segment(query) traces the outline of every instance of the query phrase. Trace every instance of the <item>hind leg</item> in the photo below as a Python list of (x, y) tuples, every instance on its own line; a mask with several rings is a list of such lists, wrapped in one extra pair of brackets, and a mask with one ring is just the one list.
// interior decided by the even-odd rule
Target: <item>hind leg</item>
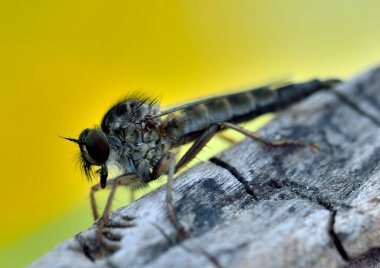
[(223, 122), (225, 123), (221, 123), (221, 126), (225, 128), (229, 128), (239, 132), (252, 139), (259, 142), (264, 145), (269, 146), (277, 147), (282, 146), (308, 146), (310, 147), (312, 151), (316, 151), (318, 146), (314, 143), (298, 141), (294, 140), (282, 139), (274, 140), (270, 140), (254, 132), (249, 131), (238, 125), (227, 122)]

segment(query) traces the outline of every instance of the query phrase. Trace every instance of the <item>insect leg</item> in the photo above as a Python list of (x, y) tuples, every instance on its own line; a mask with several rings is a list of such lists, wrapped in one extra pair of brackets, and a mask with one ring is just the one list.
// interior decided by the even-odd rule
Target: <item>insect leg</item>
[(310, 146), (310, 148), (314, 151), (318, 150), (316, 144), (312, 143), (299, 141), (283, 139), (275, 140), (270, 140), (254, 132), (245, 129), (238, 125), (232, 123), (226, 122), (222, 123), (221, 122), (221, 126), (225, 128), (229, 128), (239, 132), (256, 141), (268, 146), (275, 146), (273, 147), (282, 146)]
[[(110, 194), (109, 194), (105, 208), (99, 221), (99, 224), (96, 231), (96, 242), (102, 254), (102, 232), (108, 219), (112, 204), (116, 191), (117, 186), (122, 185), (130, 185), (137, 182), (138, 178), (135, 174), (127, 174), (108, 180), (106, 188), (111, 188)], [(95, 192), (101, 189), (99, 184), (92, 187), (91, 192), (91, 205), (93, 212), (94, 217), (98, 215), (94, 195)]]
[(176, 229), (177, 230), (177, 234), (176, 239), (179, 240), (188, 237), (188, 234), (184, 227), (182, 226), (177, 217), (174, 210), (172, 193), (173, 191), (173, 182), (175, 170), (175, 158), (174, 153), (170, 152), (168, 155), (169, 166), (168, 173), (167, 189), (166, 194), (166, 201), (169, 218), (173, 225)]
[[(99, 217), (98, 209), (97, 208), (95, 196), (95, 192), (99, 191), (101, 188), (100, 189), (100, 184), (98, 184), (91, 187), (90, 196), (91, 207), (94, 220), (98, 219)], [(109, 184), (107, 185), (112, 185), (110, 184)]]
[[(168, 157), (164, 156), (160, 162), (160, 166), (166, 166), (164, 162), (169, 162), (168, 171), (168, 178), (166, 200), (168, 212), (169, 217), (172, 223), (177, 230), (177, 240), (188, 236), (188, 234), (184, 228), (180, 223), (177, 218), (174, 210), (172, 197), (174, 172), (176, 172), (195, 157), (213, 136), (220, 130), (220, 126), (215, 124), (206, 129), (185, 154), (178, 162), (179, 163), (175, 164), (175, 158), (173, 153), (169, 153)], [(157, 171), (161, 169), (160, 167), (157, 167)], [(157, 173), (156, 171), (152, 173)]]
[[(94, 220), (98, 219), (99, 217), (99, 213), (97, 207), (95, 195), (96, 192), (103, 189), (104, 188), (101, 188), (100, 184), (97, 184), (91, 187), (90, 198), (92, 212)], [(107, 180), (107, 184), (105, 189), (113, 187), (116, 181), (116, 178), (112, 178), (114, 179), (109, 179)]]
[(219, 138), (220, 138), (226, 142), (230, 143), (228, 144), (233, 144), (237, 142), (238, 141), (233, 138), (229, 136), (222, 132), (223, 133), (219, 133), (217, 134)]
[(131, 204), (134, 200), (135, 202), (135, 189), (134, 188), (130, 188), (129, 190), (130, 196), (129, 201)]
[(202, 133), (202, 134), (193, 144), (190, 148), (181, 159), (177, 163), (175, 168), (175, 172), (176, 172), (194, 158), (214, 135), (216, 134), (219, 129), (220, 131), (220, 126), (215, 124), (216, 125), (212, 125)]
[[(99, 215), (96, 202), (95, 195), (96, 192), (103, 189), (104, 188), (101, 188), (100, 184), (97, 184), (91, 187), (90, 196), (91, 207), (94, 220), (95, 220), (99, 218)], [(114, 179), (109, 179), (107, 180), (107, 184), (105, 189), (110, 188), (113, 186), (118, 178), (112, 178)]]
[(168, 174), (167, 188), (165, 200), (166, 202), (168, 214), (170, 221), (177, 231), (177, 239), (179, 240), (188, 236), (188, 235), (184, 227), (180, 223), (176, 216), (173, 204), (173, 199), (172, 195), (173, 189), (173, 182), (175, 170), (176, 163), (175, 162), (175, 155), (173, 152), (165, 153), (154, 167), (149, 180), (155, 180), (160, 176), (164, 174)]

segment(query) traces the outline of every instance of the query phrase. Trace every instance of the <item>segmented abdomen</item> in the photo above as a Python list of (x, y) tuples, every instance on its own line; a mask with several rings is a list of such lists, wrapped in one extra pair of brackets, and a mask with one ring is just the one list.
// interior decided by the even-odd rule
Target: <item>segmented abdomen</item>
[(303, 99), (317, 91), (323, 89), (331, 88), (338, 80), (329, 80), (323, 81), (316, 79), (304, 83), (290, 84), (279, 88), (275, 90), (265, 87), (255, 89), (247, 91), (214, 98), (207, 102), (189, 107), (179, 112), (176, 117), (176, 120), (179, 120), (181, 127), (181, 136), (177, 143), (183, 144), (192, 141), (203, 131), (213, 124), (217, 124), (223, 122), (227, 122), (238, 123), (252, 119), (262, 114), (270, 112), (274, 112), (284, 108), (298, 101)]

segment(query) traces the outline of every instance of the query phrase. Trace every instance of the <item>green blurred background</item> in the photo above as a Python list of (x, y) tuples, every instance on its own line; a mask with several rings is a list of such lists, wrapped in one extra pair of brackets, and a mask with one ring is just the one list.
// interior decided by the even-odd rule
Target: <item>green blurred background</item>
[[(307, 1), (303, 0), (273, 1), (190, 0), (186, 1), (75, 1), (69, 0), (59, 1), (36, 0), (32, 1), (3, 1), (0, 5), (0, 75), (2, 142), (0, 174), (2, 187), (0, 197), (2, 208), (0, 224), (0, 267), (22, 267), (36, 259), (61, 241), (92, 224), (88, 195), (90, 186), (72, 161), (77, 147), (58, 138), (58, 135), (77, 137), (81, 130), (99, 123), (103, 114), (112, 104), (132, 90), (141, 90), (151, 95), (160, 97), (164, 106), (261, 84), (286, 79), (294, 80), (329, 76), (348, 77), (379, 62), (380, 58), (380, 1), (331, 0)], [(126, 190), (121, 190), (115, 206), (126, 204), (128, 197)], [(226, 146), (215, 141), (206, 151), (213, 153)], [(101, 193), (101, 199), (107, 196)]]

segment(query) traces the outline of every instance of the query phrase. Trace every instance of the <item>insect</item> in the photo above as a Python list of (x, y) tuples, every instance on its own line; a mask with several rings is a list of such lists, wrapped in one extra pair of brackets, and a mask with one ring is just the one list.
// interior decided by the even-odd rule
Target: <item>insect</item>
[[(315, 79), (302, 83), (295, 83), (281, 86), (273, 91), (269, 85), (242, 92), (205, 99), (160, 111), (156, 101), (149, 98), (139, 97), (129, 97), (115, 104), (103, 117), (100, 128), (85, 129), (80, 134), (78, 139), (64, 138), (79, 145), (82, 169), (89, 178), (97, 176), (100, 183), (91, 188), (91, 205), (94, 219), (100, 218), (95, 202), (94, 193), (102, 188), (110, 187), (111, 191), (98, 228), (97, 240), (101, 241), (101, 231), (108, 217), (115, 192), (118, 185), (124, 185), (145, 184), (158, 178), (162, 175), (168, 175), (167, 191), (166, 200), (169, 218), (180, 236), (186, 236), (187, 232), (180, 223), (175, 214), (172, 202), (172, 186), (174, 174), (195, 157), (212, 137), (221, 130), (230, 128), (242, 133), (251, 138), (267, 145), (279, 146), (286, 145), (306, 145), (302, 142), (286, 140), (268, 140), (239, 126), (238, 123), (250, 120), (262, 114), (280, 110), (322, 89), (330, 89), (340, 82), (338, 79), (322, 80)], [(190, 142), (194, 142), (189, 150), (177, 162), (175, 155), (178, 148)], [(116, 166), (120, 172), (120, 176), (113, 178), (108, 178), (108, 169), (112, 166)]]

